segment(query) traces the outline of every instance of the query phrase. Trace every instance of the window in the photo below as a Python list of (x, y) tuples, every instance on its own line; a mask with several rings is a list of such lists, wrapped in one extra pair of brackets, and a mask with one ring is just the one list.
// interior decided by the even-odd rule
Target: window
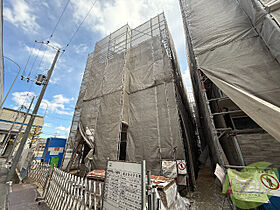
[(121, 124), (120, 144), (119, 151), (119, 160), (126, 160), (126, 156), (127, 140), (127, 131), (128, 127), (127, 123), (123, 122)]

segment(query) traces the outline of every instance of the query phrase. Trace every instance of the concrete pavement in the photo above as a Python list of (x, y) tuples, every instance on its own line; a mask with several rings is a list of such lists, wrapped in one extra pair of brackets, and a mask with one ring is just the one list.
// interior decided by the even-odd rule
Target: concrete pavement
[(6, 196), (8, 192), (8, 185), (6, 183), (6, 178), (8, 171), (8, 170), (5, 166), (5, 164), (6, 158), (0, 158), (0, 210), (6, 209), (5, 208), (6, 200)]
[(16, 184), (12, 186), (12, 192), (11, 190), (8, 196), (8, 209), (11, 210), (27, 210), (25, 209), (32, 210), (49, 210), (50, 208), (43, 202), (42, 201), (40, 205), (37, 204), (36, 199), (37, 197), (41, 197), (37, 190), (37, 186), (33, 184)]

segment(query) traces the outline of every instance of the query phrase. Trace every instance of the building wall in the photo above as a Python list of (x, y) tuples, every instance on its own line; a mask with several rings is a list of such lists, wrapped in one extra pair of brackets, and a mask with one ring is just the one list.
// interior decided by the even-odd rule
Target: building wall
[[(23, 112), (7, 108), (3, 108), (0, 112), (0, 132), (2, 132), (6, 133), (11, 127), (13, 123), (16, 120), (14, 127), (12, 131), (16, 133), (19, 129), (24, 119), (24, 115), (25, 113)], [(38, 126), (42, 128), (43, 124), (44, 124), (44, 120), (42, 116), (36, 116), (34, 121), (33, 126)], [(24, 131), (30, 119), (30, 116), (32, 115), (29, 114), (26, 119), (25, 124), (23, 128), (23, 132)], [(17, 115), (18, 115), (18, 116), (17, 120), (16, 119)], [(18, 114), (19, 112), (19, 115)]]
[[(12, 145), (9, 140), (10, 139), (14, 139), (19, 131), (19, 130), (24, 119), (24, 115), (25, 113), (20, 111), (7, 108), (3, 108), (0, 112), (0, 143), (1, 141), (0, 151), (2, 155), (8, 155), (12, 147)], [(43, 117), (41, 116), (36, 116), (33, 125), (33, 127), (38, 126), (42, 128), (44, 121)], [(23, 138), (22, 137), (22, 133), (24, 132), (27, 125), (30, 119), (30, 115), (29, 113), (26, 120), (20, 135), (19, 134), (19, 139)], [(17, 146), (13, 152), (17, 151), (19, 144), (17, 144)], [(9, 139), (6, 138), (9, 132), (10, 132)], [(26, 145), (27, 150), (29, 146)]]

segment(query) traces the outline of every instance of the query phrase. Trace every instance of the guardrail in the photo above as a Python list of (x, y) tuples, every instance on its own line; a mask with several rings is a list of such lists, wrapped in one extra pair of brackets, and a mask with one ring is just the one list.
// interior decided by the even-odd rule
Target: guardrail
[(39, 185), (39, 187), (44, 188), (44, 186), (47, 180), (47, 176), (48, 176), (50, 170), (50, 166), (46, 164), (40, 163), (36, 163), (31, 166), (28, 172), (28, 176), (32, 181), (36, 182), (37, 185)]
[(63, 171), (57, 168), (53, 168), (48, 165), (44, 164), (35, 164), (30, 167), (28, 174), (28, 177), (36, 184), (43, 189), (42, 199), (47, 203), (50, 208), (55, 210), (66, 209), (84, 209), (89, 210), (93, 209), (96, 210), (101, 209), (102, 203), (102, 194), (103, 182), (100, 182), (79, 177)]

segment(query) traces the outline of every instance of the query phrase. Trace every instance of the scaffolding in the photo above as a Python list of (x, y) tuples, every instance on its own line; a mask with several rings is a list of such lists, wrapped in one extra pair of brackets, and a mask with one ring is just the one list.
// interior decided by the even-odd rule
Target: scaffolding
[[(69, 137), (67, 144), (67, 152), (72, 154), (69, 167), (77, 166), (86, 160), (87, 169), (104, 169), (107, 158), (114, 160), (140, 161), (145, 159), (147, 163), (147, 168), (155, 174), (162, 174), (161, 164), (162, 160), (187, 160), (188, 170), (190, 179), (188, 183), (194, 187), (196, 172), (198, 168), (197, 159), (197, 144), (194, 131), (195, 127), (190, 110), (177, 59), (172, 39), (169, 32), (164, 14), (162, 13), (152, 18), (148, 21), (133, 29), (126, 25), (96, 43), (94, 52), (89, 55), (82, 82), (79, 97), (77, 102)], [(181, 179), (182, 186), (187, 184), (186, 177)], [(88, 146), (90, 151), (85, 158), (85, 151)]]
[(279, 167), (280, 156), (276, 154), (280, 147), (279, 140), (279, 110), (280, 103), (279, 98), (279, 48), (279, 37), (280, 33), (279, 26), (280, 15), (279, 4), (275, 1), (254, 0), (250, 1), (240, 1), (216, 0), (210, 3), (209, 1), (180, 0), (180, 4), (187, 41), (187, 51), (195, 98), (199, 117), (198, 124), (200, 134), (202, 138), (202, 150), (209, 146), (213, 169), (216, 163), (223, 165), (245, 165), (260, 161), (268, 161)]

